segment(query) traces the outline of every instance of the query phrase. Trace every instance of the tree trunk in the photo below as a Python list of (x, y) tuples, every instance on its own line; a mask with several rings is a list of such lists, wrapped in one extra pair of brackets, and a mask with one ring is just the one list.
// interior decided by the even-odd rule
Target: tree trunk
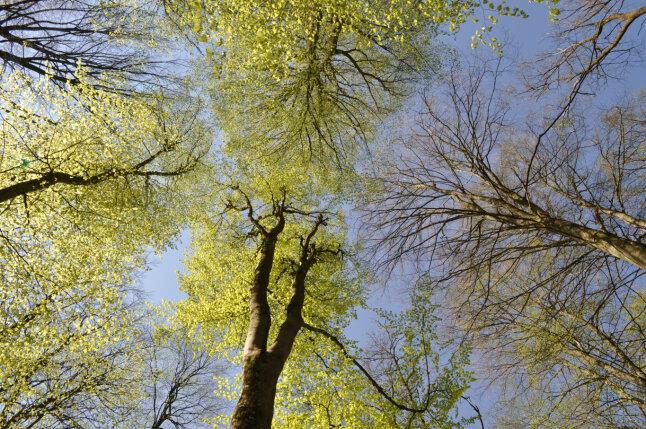
[(249, 200), (249, 218), (263, 236), (260, 259), (255, 271), (249, 306), (250, 310), (249, 328), (245, 344), (243, 363), (243, 382), (242, 391), (231, 421), (231, 429), (270, 429), (272, 424), (274, 404), (278, 379), (289, 356), (296, 337), (303, 324), (302, 313), (305, 294), (305, 279), (309, 270), (316, 261), (317, 247), (311, 242), (320, 225), (325, 224), (323, 216), (319, 215), (314, 226), (301, 245), (301, 253), (296, 270), (292, 274), (292, 295), (286, 310), (286, 320), (282, 323), (275, 341), (267, 348), (268, 337), (271, 325), (271, 312), (267, 298), (267, 294), (278, 235), (282, 232), (285, 224), (283, 206), (275, 207), (275, 215), (278, 219), (277, 223), (269, 232), (254, 218)]
[(244, 357), (243, 374), (243, 383), (241, 395), (232, 417), (231, 429), (271, 429), (277, 381), (283, 366), (271, 353), (265, 350), (258, 350)]

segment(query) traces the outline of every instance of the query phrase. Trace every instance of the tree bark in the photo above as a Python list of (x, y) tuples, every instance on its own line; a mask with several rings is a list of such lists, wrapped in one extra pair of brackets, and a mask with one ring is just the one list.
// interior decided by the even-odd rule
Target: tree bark
[[(501, 199), (477, 195), (470, 195), (460, 192), (442, 190), (435, 186), (427, 185), (430, 189), (455, 197), (466, 207), (474, 212), (474, 217), (480, 216), (502, 224), (510, 224), (525, 229), (542, 229), (561, 236), (571, 238), (583, 244), (591, 246), (632, 264), (641, 269), (646, 270), (646, 245), (628, 238), (621, 237), (613, 233), (591, 228), (587, 226), (564, 220), (550, 214), (538, 205), (525, 203), (523, 198), (509, 191), (507, 192), (515, 197), (516, 206)], [(491, 204), (496, 208), (488, 210), (475, 203), (476, 199)], [(641, 220), (634, 218), (633, 223)], [(500, 211), (501, 208), (508, 211)]]
[(231, 429), (271, 429), (277, 381), (283, 366), (274, 355), (264, 350), (259, 349), (245, 356), (243, 368), (243, 383), (241, 395), (233, 415), (231, 425)]

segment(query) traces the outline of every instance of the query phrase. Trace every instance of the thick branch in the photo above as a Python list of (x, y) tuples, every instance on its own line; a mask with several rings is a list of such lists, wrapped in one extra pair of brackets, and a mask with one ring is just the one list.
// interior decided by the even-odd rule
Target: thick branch
[(75, 186), (84, 186), (97, 184), (116, 177), (140, 176), (148, 177), (159, 176), (178, 176), (186, 173), (192, 169), (193, 165), (182, 166), (173, 171), (146, 171), (142, 169), (150, 164), (162, 154), (170, 151), (175, 145), (166, 145), (150, 156), (131, 167), (127, 168), (110, 168), (103, 172), (93, 175), (73, 175), (68, 173), (55, 171), (44, 173), (38, 178), (17, 183), (0, 189), (0, 203), (7, 201), (19, 196), (46, 189), (58, 183)]
[(304, 241), (301, 252), (298, 267), (293, 275), (292, 282), (292, 295), (286, 311), (286, 319), (281, 326), (274, 344), (270, 347), (269, 352), (276, 356), (281, 362), (285, 362), (290, 352), (297, 334), (303, 324), (302, 311), (304, 303), (305, 293), (305, 282), (306, 276), (310, 269), (316, 263), (316, 257), (318, 253), (314, 243), (311, 242), (321, 225), (325, 225), (325, 218), (320, 214), (314, 226)]
[[(271, 316), (270, 309), (267, 298), (267, 293), (269, 285), (271, 272), (274, 260), (275, 249), (279, 234), (283, 231), (285, 224), (284, 212), (281, 208), (276, 214), (277, 222), (267, 233), (262, 235), (262, 241), (260, 249), (260, 259), (255, 270), (249, 305), (250, 311), (250, 317), (249, 328), (245, 344), (244, 355), (246, 357), (258, 350), (266, 350), (270, 326), (271, 326)], [(249, 209), (253, 213), (251, 205)]]
[[(476, 217), (480, 216), (493, 221), (505, 224), (509, 224), (528, 229), (543, 229), (558, 235), (571, 238), (579, 242), (593, 247), (646, 270), (646, 245), (638, 242), (623, 238), (609, 232), (598, 230), (552, 216), (548, 212), (537, 205), (522, 198), (507, 188), (507, 195), (513, 196), (516, 204), (520, 203), (526, 207), (518, 207), (501, 199), (458, 191), (441, 189), (431, 184), (419, 185), (419, 187), (426, 187), (436, 192), (456, 198), (472, 212), (470, 216)], [(488, 210), (476, 204), (475, 201), (482, 201), (493, 205), (497, 210)], [(509, 214), (499, 210), (504, 208), (510, 210)], [(451, 212), (456, 212), (460, 210), (447, 210)]]

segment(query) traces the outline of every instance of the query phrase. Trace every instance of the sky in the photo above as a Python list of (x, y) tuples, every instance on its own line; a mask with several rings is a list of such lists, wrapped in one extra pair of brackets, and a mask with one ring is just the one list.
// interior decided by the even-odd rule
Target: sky
[[(492, 34), (503, 42), (504, 56), (513, 60), (520, 58), (530, 58), (547, 46), (546, 37), (550, 29), (547, 8), (541, 5), (510, 1), (510, 6), (521, 6), (531, 16), (527, 19), (513, 18), (502, 18)], [(157, 305), (162, 299), (176, 301), (185, 296), (178, 288), (176, 272), (181, 271), (182, 267), (180, 260), (184, 256), (185, 248), (189, 242), (189, 234), (185, 231), (175, 249), (169, 250), (160, 257), (152, 256), (152, 269), (141, 276), (140, 283), (148, 293), (150, 302)], [(476, 382), (468, 394), (474, 403), (478, 404), (485, 417), (486, 428), (495, 427), (494, 421), (495, 415), (493, 406), (496, 395), (496, 388), (485, 389), (482, 382)], [(611, 100), (627, 88), (643, 87), (645, 81), (638, 68), (631, 71), (622, 82), (612, 84), (604, 92), (603, 97)], [(365, 342), (367, 332), (374, 326), (372, 312), (360, 311), (358, 320), (353, 322), (348, 332), (349, 337), (360, 342)], [(474, 24), (465, 26), (455, 37), (448, 38), (443, 41), (455, 48), (463, 55), (471, 55), (470, 47), (471, 37), (477, 26)], [(383, 308), (398, 309), (402, 306), (401, 294), (382, 290), (375, 293), (370, 303)], [(459, 409), (466, 415), (473, 413), (465, 403)], [(490, 48), (481, 46), (476, 51), (486, 51)], [(403, 285), (400, 279), (399, 285)]]
[(141, 285), (148, 294), (148, 300), (154, 304), (159, 304), (162, 300), (173, 301), (178, 301), (186, 296), (179, 288), (177, 277), (177, 273), (182, 269), (181, 259), (183, 258), (190, 240), (188, 231), (185, 231), (181, 236), (175, 247), (158, 256), (153, 254), (150, 255), (150, 270), (141, 274), (140, 281)]

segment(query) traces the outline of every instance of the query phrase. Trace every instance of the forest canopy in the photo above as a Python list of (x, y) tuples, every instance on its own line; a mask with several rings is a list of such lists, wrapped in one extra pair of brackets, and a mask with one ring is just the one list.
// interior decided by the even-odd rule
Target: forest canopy
[[(646, 127), (644, 90), (631, 75), (631, 66), (640, 64), (646, 8), (637, 2), (584, 0), (531, 1), (529, 6), (504, 1), (348, 0), (329, 1), (147, 0), (11, 0), (0, 4), (0, 428), (468, 428), (641, 428), (646, 426)], [(178, 301), (146, 302), (153, 257), (181, 245), (182, 237), (190, 237), (175, 284), (185, 294)], [(507, 24), (529, 19), (550, 33), (544, 54), (510, 56), (516, 34), (500, 37)]]

